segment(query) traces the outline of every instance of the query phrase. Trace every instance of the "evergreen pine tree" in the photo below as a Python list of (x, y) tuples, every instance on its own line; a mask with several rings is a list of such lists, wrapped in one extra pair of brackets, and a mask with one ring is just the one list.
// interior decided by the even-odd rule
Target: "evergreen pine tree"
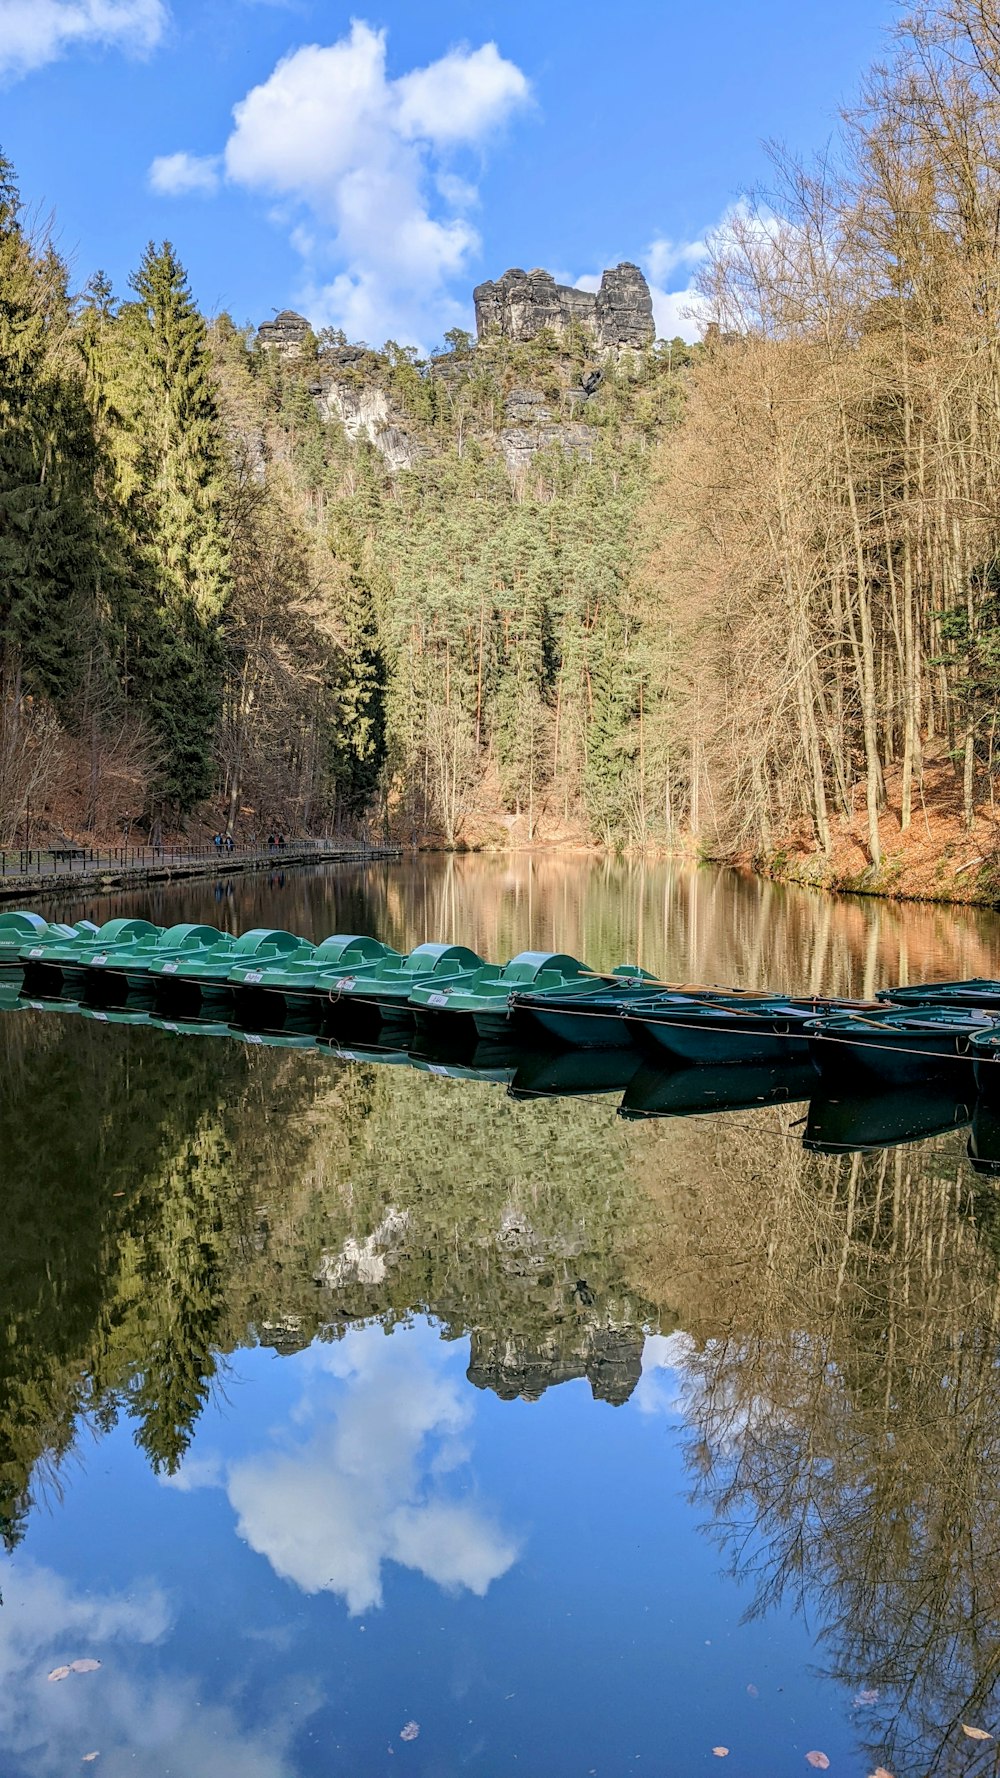
[(131, 283), (138, 299), (120, 319), (141, 350), (141, 388), (131, 390), (139, 405), (132, 414), (138, 499), (146, 542), (160, 570), (157, 609), (139, 612), (134, 682), (158, 737), (162, 756), (159, 795), (183, 813), (210, 792), (213, 777), (212, 748), (219, 709), (221, 665), (220, 626), (228, 589), (228, 560), (222, 519), (223, 479), (222, 436), (208, 352), (205, 325), (191, 297), (184, 271), (169, 242), (157, 250), (151, 242)]
[(380, 642), (377, 615), (370, 585), (359, 566), (353, 566), (347, 580), (342, 610), (346, 631), (343, 674), (338, 688), (339, 720), (336, 767), (338, 798), (347, 815), (357, 817), (369, 808), (376, 794), (386, 754), (386, 666)]
[(15, 689), (23, 683), (62, 702), (73, 692), (98, 564), (98, 545), (92, 489), (94, 441), (79, 374), (52, 343), (65, 337), (69, 314), (65, 267), (49, 246), (40, 256), (33, 251), (20, 223), (20, 201), (10, 162), (0, 156), (0, 648), (4, 677)]

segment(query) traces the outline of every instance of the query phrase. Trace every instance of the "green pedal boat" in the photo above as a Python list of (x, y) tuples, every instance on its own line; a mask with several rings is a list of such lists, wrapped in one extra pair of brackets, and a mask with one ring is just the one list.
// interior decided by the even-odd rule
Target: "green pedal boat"
[(525, 951), (503, 965), (482, 965), (469, 979), (448, 984), (421, 983), (412, 990), (410, 1001), (418, 1032), (437, 1041), (446, 1038), (458, 1042), (475, 1041), (476, 1037), (509, 1042), (515, 1033), (511, 996), (516, 992), (563, 988), (566, 983), (583, 977), (594, 983), (595, 973), (567, 954)]
[(287, 953), (273, 959), (243, 958), (231, 970), (229, 978), (234, 987), (236, 1015), (248, 1023), (260, 1024), (264, 1029), (282, 1029), (291, 1018), (314, 1021), (317, 1029), (322, 1020), (328, 995), (336, 990), (337, 982), (345, 978), (357, 979), (372, 972), (381, 962), (398, 957), (385, 944), (368, 936), (338, 934), (327, 937), (318, 946), (306, 945), (301, 952)]
[(251, 968), (262, 968), (281, 957), (305, 949), (305, 940), (280, 929), (256, 928), (236, 938), (225, 934), (215, 945), (188, 954), (151, 961), (149, 973), (156, 985), (158, 1005), (163, 1009), (210, 1005), (231, 1008), (234, 1002), (234, 985), (229, 976), (243, 964)]
[(98, 927), (92, 922), (84, 920), (73, 925), (46, 922), (42, 917), (32, 912), (18, 910), (0, 914), (0, 969), (23, 973), (26, 947), (35, 947), (42, 950), (48, 946), (97, 935)]
[(380, 1031), (413, 1031), (414, 1012), (410, 997), (418, 986), (434, 989), (459, 987), (470, 982), (485, 966), (481, 957), (466, 947), (425, 942), (405, 956), (386, 956), (371, 969), (329, 979), (326, 1017), (329, 1030), (372, 1035)]
[(87, 989), (88, 997), (99, 997), (101, 1003), (145, 992), (152, 995), (156, 988), (156, 980), (152, 972), (152, 963), (184, 958), (202, 953), (224, 941), (225, 935), (214, 927), (191, 924), (178, 924), (159, 933), (142, 936), (136, 940), (108, 946), (95, 952), (89, 959)]
[(97, 955), (149, 943), (162, 936), (163, 929), (144, 920), (117, 918), (102, 925), (97, 931), (49, 945), (39, 942), (27, 944), (22, 953), (25, 967), (24, 982), (26, 992), (41, 996), (80, 997), (85, 993), (92, 959)]

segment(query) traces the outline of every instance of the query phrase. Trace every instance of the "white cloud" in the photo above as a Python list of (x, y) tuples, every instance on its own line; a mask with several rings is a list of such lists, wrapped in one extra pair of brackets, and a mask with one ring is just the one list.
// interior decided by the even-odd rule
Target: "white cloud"
[(644, 1342), (641, 1364), (641, 1375), (632, 1398), (634, 1404), (643, 1414), (662, 1414), (672, 1419), (683, 1419), (683, 1381), (696, 1350), (694, 1342), (686, 1332), (678, 1330), (669, 1335), (647, 1335)]
[(710, 248), (707, 241), (703, 239), (688, 242), (674, 241), (661, 237), (653, 240), (646, 251), (645, 261), (650, 279), (663, 286), (674, 271), (681, 267), (693, 267), (708, 257)]
[(711, 316), (708, 304), (694, 285), (690, 284), (680, 290), (668, 291), (649, 281), (657, 339), (669, 340), (679, 337), (690, 342), (699, 338)]
[(513, 1564), (518, 1552), (516, 1541), (454, 1481), (467, 1459), (460, 1437), (470, 1418), (449, 1349), (408, 1335), (387, 1340), (380, 1329), (353, 1330), (338, 1346), (308, 1356), (339, 1381), (334, 1396), (313, 1385), (309, 1399), (318, 1422), (314, 1435), (291, 1450), (276, 1450), (234, 1464), (226, 1485), (241, 1536), (281, 1575), (309, 1594), (325, 1590), (341, 1595), (353, 1615), (381, 1603), (383, 1565), (391, 1561), (416, 1571), (447, 1590), (466, 1589), (480, 1596)]
[(116, 48), (135, 54), (148, 53), (159, 43), (166, 27), (169, 12), (163, 0), (0, 0), (0, 75), (22, 76), (55, 60), (74, 47), (88, 44)]
[[(691, 342), (700, 336), (710, 316), (709, 306), (697, 288), (696, 271), (711, 255), (713, 239), (732, 213), (728, 209), (719, 223), (695, 240), (676, 240), (666, 237), (657, 237), (647, 246), (642, 263), (649, 279), (657, 338), (670, 340), (677, 336)], [(677, 289), (677, 273), (687, 274)]]
[[(377, 345), (388, 333), (408, 342), (423, 335), (434, 341), (453, 320), (465, 319), (465, 306), (448, 297), (448, 283), (465, 272), (480, 237), (464, 215), (477, 201), (476, 187), (449, 157), (478, 148), (530, 97), (526, 76), (492, 44), (453, 49), (433, 63), (391, 79), (386, 72), (386, 33), (356, 19), (347, 35), (332, 45), (304, 45), (280, 61), (269, 76), (234, 106), (234, 126), (221, 156), (227, 181), (281, 201), (284, 221), (305, 259), (303, 300), (317, 324), (328, 322)], [(162, 156), (153, 167), (165, 168), (182, 177), (204, 163), (182, 154)]]
[(196, 156), (182, 152), (156, 157), (151, 164), (149, 171), (149, 185), (156, 194), (172, 196), (195, 194), (211, 195), (218, 189), (220, 178), (220, 161), (218, 156)]
[[(208, 1695), (201, 1675), (185, 1671), (183, 1649), (179, 1666), (171, 1664), (171, 1612), (159, 1588), (133, 1581), (127, 1594), (76, 1593), (61, 1575), (18, 1554), (0, 1569), (4, 1604), (0, 1614), (0, 1745), (7, 1757), (3, 1766), (41, 1778), (58, 1778), (84, 1770), (82, 1755), (88, 1748), (101, 1753), (95, 1770), (138, 1778), (161, 1778), (164, 1772), (212, 1774), (212, 1778), (291, 1778), (301, 1769), (292, 1751), (296, 1733), (319, 1703), (298, 1680), (296, 1712), (277, 1712), (265, 1724), (243, 1706), (244, 1722), (237, 1715), (243, 1699), (234, 1687), (224, 1702)], [(93, 1676), (49, 1684), (47, 1672), (84, 1654), (100, 1659), (103, 1670)]]
[(506, 118), (512, 108), (527, 101), (529, 89), (525, 76), (515, 65), (501, 57), (495, 43), (487, 43), (475, 51), (453, 50), (428, 67), (411, 72), (394, 83), (400, 131), (406, 138), (422, 137), (436, 143), (476, 141)]

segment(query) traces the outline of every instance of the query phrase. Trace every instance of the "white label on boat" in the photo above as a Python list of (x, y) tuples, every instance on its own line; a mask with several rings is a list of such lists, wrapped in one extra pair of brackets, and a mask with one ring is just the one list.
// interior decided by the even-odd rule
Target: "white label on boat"
[(176, 1033), (178, 1030), (177, 1024), (166, 1021), (162, 1021), (162, 1027), (163, 1029), (172, 1031)]
[(448, 1003), (448, 996), (445, 992), (435, 991), (427, 995), (427, 1004), (436, 1007), (445, 1007)]
[(259, 969), (246, 971), (243, 979), (245, 984), (252, 984), (259, 983), (262, 979), (263, 971)]
[(337, 1052), (340, 1057), (344, 1059), (355, 1060), (359, 1059), (355, 1052), (346, 1049), (342, 1049)]
[(162, 967), (162, 973), (176, 973), (179, 964), (175, 961), (173, 962), (165, 962)]
[(104, 966), (107, 962), (107, 954), (100, 954), (93, 957), (92, 962), (94, 966)]
[(246, 1033), (245, 1036), (248, 1043), (260, 1045), (262, 1043), (262, 1039), (259, 1034), (251, 1033)]
[(32, 958), (38, 958), (43, 956), (45, 951), (45, 946), (37, 946), (30, 949), (28, 955)]
[(101, 1011), (94, 1011), (92, 1015), (95, 1020), (102, 1022), (107, 1022), (107, 1014)]
[(341, 977), (340, 986), (341, 991), (346, 990), (352, 990), (356, 984), (356, 978), (352, 976)]
[(449, 1074), (448, 1068), (440, 1065), (428, 1064), (428, 1071), (434, 1075), (447, 1078)]

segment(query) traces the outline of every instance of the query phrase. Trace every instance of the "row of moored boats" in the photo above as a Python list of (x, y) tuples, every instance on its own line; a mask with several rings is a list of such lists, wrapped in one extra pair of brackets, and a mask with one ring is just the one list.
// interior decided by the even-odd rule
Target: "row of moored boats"
[(0, 971), (19, 997), (131, 1011), (135, 1016), (237, 1022), (249, 1031), (308, 1040), (311, 1034), (383, 1054), (469, 1056), (484, 1045), (516, 1046), (548, 1057), (548, 1076), (575, 1076), (596, 1092), (625, 1085), (626, 1103), (636, 1077), (644, 1077), (637, 1098), (680, 1113), (705, 1101), (705, 1082), (678, 1070), (722, 1071), (708, 1100), (745, 1105), (768, 1097), (813, 1099), (816, 1077), (829, 1094), (846, 1091), (942, 1092), (948, 1104), (1000, 1096), (1000, 981), (977, 980), (888, 988), (871, 1001), (661, 983), (629, 963), (602, 975), (566, 954), (529, 951), (497, 966), (464, 946), (428, 943), (402, 954), (370, 936), (335, 934), (316, 944), (280, 929), (259, 928), (237, 936), (197, 923), (161, 928), (139, 918), (55, 925), (30, 912), (0, 913)]

